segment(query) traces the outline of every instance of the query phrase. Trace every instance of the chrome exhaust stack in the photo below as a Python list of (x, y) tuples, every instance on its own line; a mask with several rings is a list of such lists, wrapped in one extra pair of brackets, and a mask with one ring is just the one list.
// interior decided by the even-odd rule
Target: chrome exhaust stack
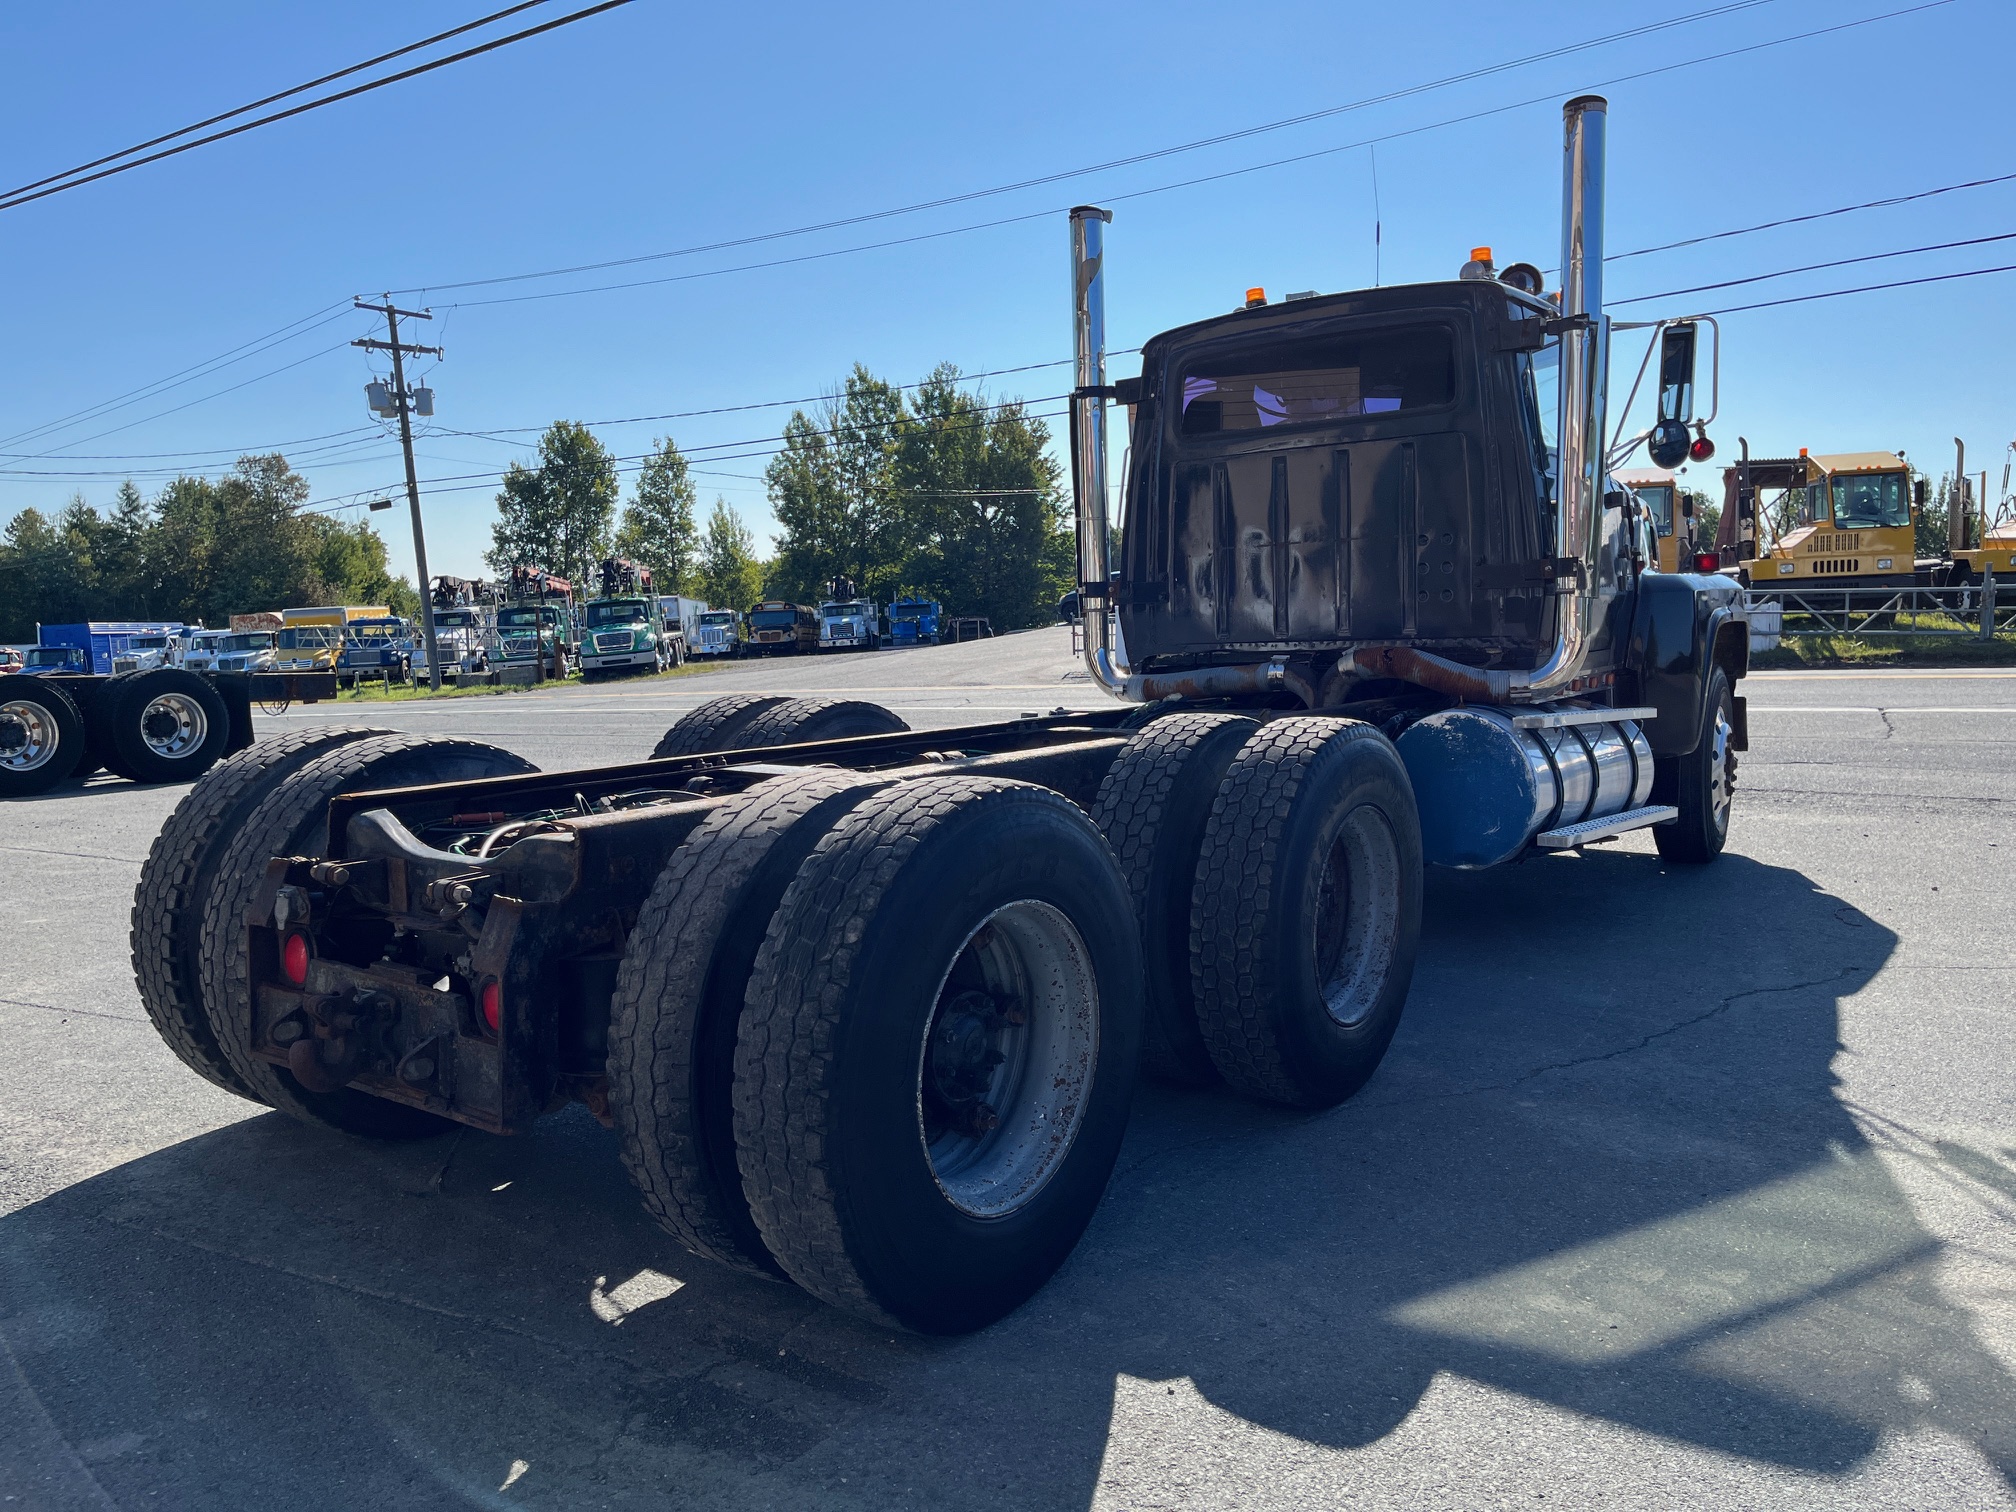
[(1070, 210), (1075, 377), (1070, 406), (1070, 442), (1076, 526), (1078, 588), (1086, 667), (1094, 683), (1118, 698), (1140, 698), (1128, 689), (1129, 671), (1112, 645), (1108, 513), (1103, 234), (1112, 212), (1093, 206), (1079, 206)]
[(1556, 637), (1550, 656), (1532, 671), (1512, 674), (1510, 698), (1529, 703), (1559, 696), (1576, 681), (1585, 659), (1588, 619), (1594, 606), (1604, 474), (1603, 453), (1607, 404), (1607, 332), (1603, 310), (1603, 279), (1607, 100), (1587, 94), (1564, 105), (1564, 154), (1561, 315), (1567, 326), (1561, 342), (1555, 555), (1581, 561), (1583, 582), (1556, 598)]

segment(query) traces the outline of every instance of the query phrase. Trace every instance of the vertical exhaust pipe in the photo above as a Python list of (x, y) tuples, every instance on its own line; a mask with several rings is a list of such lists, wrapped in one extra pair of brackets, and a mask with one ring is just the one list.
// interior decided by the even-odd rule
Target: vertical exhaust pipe
[(1108, 516), (1103, 234), (1112, 212), (1093, 206), (1078, 206), (1069, 213), (1073, 286), (1074, 390), (1070, 403), (1070, 441), (1076, 527), (1078, 588), (1086, 665), (1093, 681), (1115, 697), (1127, 697), (1128, 669), (1118, 661), (1112, 644)]
[(1606, 422), (1608, 332), (1603, 311), (1603, 279), (1607, 100), (1588, 94), (1564, 105), (1564, 153), (1561, 315), (1569, 324), (1561, 342), (1555, 555), (1580, 559), (1585, 579), (1576, 591), (1556, 597), (1556, 639), (1549, 657), (1531, 672), (1513, 674), (1511, 696), (1518, 700), (1537, 700), (1559, 695), (1578, 678), (1585, 658), (1588, 618), (1596, 589), (1604, 470), (1602, 439)]

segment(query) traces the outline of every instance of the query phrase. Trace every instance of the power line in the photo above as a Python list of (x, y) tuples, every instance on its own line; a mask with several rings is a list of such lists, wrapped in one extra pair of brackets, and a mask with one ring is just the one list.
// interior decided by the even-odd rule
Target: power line
[[(660, 414), (574, 422), (589, 427), (601, 427), (689, 418), (819, 403), (838, 396), (829, 393), (809, 396)], [(962, 382), (1071, 365), (1073, 358), (1026, 364), (997, 369), (957, 373), (957, 381)], [(437, 433), (500, 440), (508, 433), (544, 432), (548, 425), (517, 427), (491, 427), (484, 430), (456, 430), (444, 428)], [(891, 386), (897, 390), (906, 392), (926, 387), (933, 379), (928, 379)], [(1142, 350), (1136, 347), (1109, 350), (1108, 356), (1128, 355)]]
[(330, 105), (472, 58), (632, 3), (632, 0), (603, 0), (582, 10), (339, 92), (121, 163), (28, 192), (16, 191), (0, 194), (0, 210), (10, 209), (203, 146)]
[(1894, 289), (2016, 271), (2016, 264), (1942, 274), (1790, 297), (1733, 307), (1697, 312), (1706, 315), (1723, 315)]
[(2016, 240), (2016, 232), (2011, 232), (1832, 260), (1664, 292), (1607, 301), (1613, 305), (1627, 305), (1740, 286), (1814, 271), (1951, 249)]
[(508, 8), (435, 35), (181, 128), (10, 190), (0, 192), (0, 199), (9, 198), (79, 174), (263, 107), (484, 26), (552, 0), (525, 0)]
[(1380, 105), (1689, 24), (1761, 7), (1777, 0), (1737, 0), (1657, 21), (1333, 106), (1177, 144), (990, 187), (796, 227), (663, 251), (545, 270), (410, 287), (391, 291), (396, 294), (441, 292), (596, 271), (735, 248), (853, 226), (997, 196), (1194, 151)]
[(1606, 256), (1605, 263), (1689, 247), (1705, 243), (1793, 225), (1812, 222), (1870, 209), (1890, 207), (1963, 190), (2016, 181), (2016, 172), (1966, 181), (1911, 193), (1886, 197), (1698, 236)]
[[(292, 446), (302, 446), (367, 433), (380, 434), (376, 426), (364, 426), (314, 436), (233, 447), (222, 447), (139, 454), (35, 454), (50, 460), (105, 461), (140, 460), (164, 460), (178, 457), (229, 456), (266, 453)], [(0, 458), (28, 456), (20, 453), (0, 453)]]
[(215, 371), (323, 326), (349, 313), (347, 300), (317, 311), (203, 361), (132, 390), (23, 431), (0, 438), (0, 446), (28, 440), (74, 423), (86, 421), (158, 394), (197, 377), (206, 376), (205, 369)]
[[(465, 301), (438, 307), (444, 309), (477, 308), (620, 291), (787, 266), (902, 246), (1055, 217), (1068, 207), (1054, 206), (981, 222), (844, 247), (694, 272), (544, 292)], [(1302, 163), (1556, 102), (1559, 91), (1549, 92), (1342, 144), (1102, 197), (1104, 203), (1120, 203)], [(1924, 3), (1596, 81), (1589, 89), (1606, 88), (1772, 49), (1948, 5), (1956, 0), (1924, 0)], [(482, 283), (512, 282), (522, 278), (550, 276), (544, 273), (473, 282)], [(421, 286), (404, 292), (474, 286), (473, 284)], [(797, 232), (743, 239), (757, 242)], [(977, 191), (972, 198), (1004, 191)], [(854, 220), (880, 219), (879, 213)]]
[[(71, 444), (82, 444), (127, 430), (182, 411), (300, 366), (314, 360), (347, 349), (349, 342), (340, 342), (334, 346), (318, 350), (298, 359), (225, 388), (202, 396), (173, 407), (83, 438)], [(34, 460), (45, 454), (28, 454), (23, 460)]]

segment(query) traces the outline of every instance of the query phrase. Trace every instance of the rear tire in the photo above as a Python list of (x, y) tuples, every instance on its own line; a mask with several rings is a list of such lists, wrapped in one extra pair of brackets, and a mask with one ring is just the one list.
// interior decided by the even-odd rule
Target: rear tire
[(1716, 859), (1726, 846), (1738, 757), (1733, 747), (1733, 695), (1726, 673), (1718, 666), (1711, 674), (1704, 695), (1703, 729), (1694, 751), (1684, 756), (1656, 760), (1652, 803), (1671, 803), (1680, 810), (1676, 821), (1652, 827), (1655, 844), (1663, 859), (1688, 864), (1704, 864)]
[(823, 839), (784, 895), (754, 965), (737, 1036), (734, 1127), (743, 1188), (765, 1245), (793, 1280), (828, 1302), (874, 1320), (937, 1335), (970, 1331), (998, 1319), (1035, 1293), (1071, 1252), (1102, 1196), (1124, 1132), (1140, 1045), (1139, 949), (1121, 878), (1106, 844), (1079, 809), (1050, 791), (1027, 784), (949, 775), (902, 782), (864, 799)]
[(1107, 771), (1090, 814), (1114, 850), (1139, 924), (1145, 988), (1144, 1070), (1164, 1084), (1194, 1088), (1221, 1081), (1198, 1022), (1190, 970), (1191, 909), (1204, 833), (1221, 780), (1246, 740), (1261, 727), (1254, 719), (1226, 713), (1183, 713), (1163, 716), (1130, 740)]
[(101, 706), (108, 725), (106, 765), (144, 784), (194, 781), (221, 758), (230, 740), (230, 717), (222, 696), (208, 680), (181, 669), (160, 668), (117, 680), (106, 688)]
[(479, 742), (447, 737), (389, 735), (364, 739), (322, 754), (269, 791), (236, 831), (218, 861), (202, 921), (202, 987), (216, 1039), (232, 1069), (262, 1101), (304, 1122), (368, 1137), (396, 1139), (424, 1138), (456, 1126), (445, 1118), (345, 1087), (330, 1093), (309, 1093), (287, 1070), (252, 1053), (252, 1013), (244, 918), (274, 856), (328, 854), (327, 805), (340, 792), (531, 773), (537, 769), (514, 755)]
[(872, 702), (829, 698), (800, 698), (784, 701), (760, 714), (736, 732), (734, 748), (756, 749), (854, 737), (908, 732), (910, 726), (891, 711)]
[(1409, 779), (1393, 745), (1375, 727), (1355, 721), (1303, 716), (1272, 721), (1243, 746), (1225, 775), (1205, 831), (1192, 906), (1192, 976), (1200, 1024), (1213, 1061), (1230, 1085), (1261, 1100), (1299, 1107), (1328, 1107), (1353, 1095), (1374, 1074), (1397, 1026), (1411, 979), (1420, 925), (1423, 865), (1418, 816)]
[(783, 695), (720, 695), (687, 712), (668, 729), (651, 754), (651, 759), (691, 755), (730, 748), (735, 734), (759, 715), (788, 701)]
[(805, 858), (839, 818), (879, 784), (847, 773), (810, 769), (798, 776), (774, 779), (717, 808), (668, 859), (629, 937), (612, 1000), (609, 1039), (610, 1100), (624, 1161), (648, 1209), (663, 1227), (695, 1254), (745, 1272), (781, 1279), (784, 1273), (764, 1245), (742, 1190), (734, 1142), (732, 1088), (737, 1030), (750, 971), (777, 906)]
[(218, 858), (245, 819), (271, 789), (329, 749), (383, 733), (362, 728), (326, 727), (292, 732), (254, 745), (211, 768), (179, 802), (152, 845), (135, 893), (129, 945), (141, 1001), (159, 1035), (182, 1062), (218, 1087), (256, 1102), (263, 1100), (231, 1066), (217, 1042), (200, 983), (201, 925)]
[(57, 683), (21, 674), (0, 675), (0, 797), (23, 797), (43, 793), (91, 762), (87, 749), (86, 726), (76, 703)]

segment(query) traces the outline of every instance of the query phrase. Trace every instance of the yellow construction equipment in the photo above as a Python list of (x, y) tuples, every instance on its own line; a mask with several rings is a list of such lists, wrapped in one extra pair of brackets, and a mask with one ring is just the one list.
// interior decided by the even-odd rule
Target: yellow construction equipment
[[(1915, 554), (1917, 514), (1924, 503), (1924, 483), (1914, 482), (1904, 458), (1889, 452), (1864, 452), (1811, 456), (1803, 448), (1797, 459), (1746, 460), (1725, 470), (1724, 535), (1738, 522), (1746, 501), (1754, 512), (1757, 492), (1776, 488), (1796, 493), (1797, 521), (1755, 558), (1740, 561), (1740, 575), (1747, 586), (1911, 587), (1920, 581)], [(1752, 498), (1741, 499), (1746, 485)]]

